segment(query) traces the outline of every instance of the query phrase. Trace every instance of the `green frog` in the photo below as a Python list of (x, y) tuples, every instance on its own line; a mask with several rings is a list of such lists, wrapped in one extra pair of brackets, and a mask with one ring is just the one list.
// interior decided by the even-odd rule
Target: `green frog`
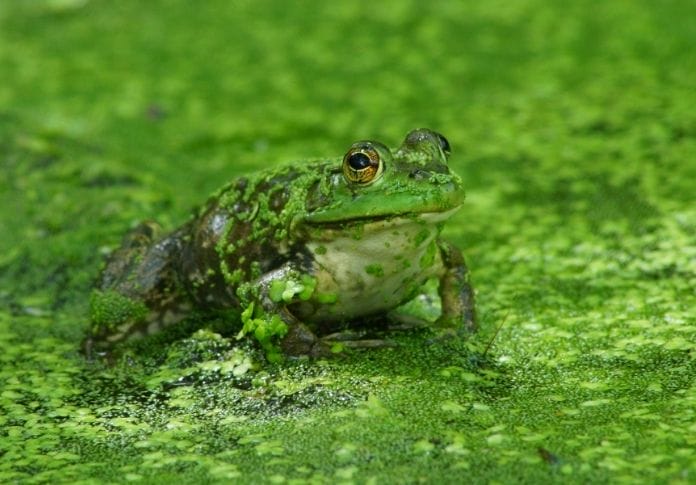
[(233, 309), (241, 311), (242, 328), (238, 336), (253, 335), (271, 356), (327, 356), (337, 344), (359, 347), (377, 346), (383, 341), (347, 337), (351, 332), (331, 332), (346, 322), (380, 317), (422, 293), (426, 280), (438, 278), (442, 312), (436, 324), (443, 336), (471, 333), (476, 329), (473, 292), (464, 260), (459, 250), (439, 237), (444, 224), (459, 208), (464, 198), (461, 179), (447, 165), (451, 147), (445, 137), (427, 128), (409, 132), (399, 148), (391, 150), (378, 141), (358, 141), (351, 146), (341, 160), (303, 161), (235, 179), (216, 193), (181, 227), (165, 235), (155, 222), (145, 222), (125, 236), (122, 246), (110, 255), (91, 300), (91, 327), (82, 347), (88, 355), (107, 353), (122, 341), (146, 336), (180, 321), (194, 311), (212, 312)]

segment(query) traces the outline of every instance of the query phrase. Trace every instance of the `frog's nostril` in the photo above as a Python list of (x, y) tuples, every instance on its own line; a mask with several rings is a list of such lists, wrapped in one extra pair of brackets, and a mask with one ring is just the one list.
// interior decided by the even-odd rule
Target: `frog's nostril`
[(420, 169), (413, 169), (409, 174), (409, 178), (411, 178), (417, 180), (421, 180), (426, 178), (430, 175), (427, 171)]

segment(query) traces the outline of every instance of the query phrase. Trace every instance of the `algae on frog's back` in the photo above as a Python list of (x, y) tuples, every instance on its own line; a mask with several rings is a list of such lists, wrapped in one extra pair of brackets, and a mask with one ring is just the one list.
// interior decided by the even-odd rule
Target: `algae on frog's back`
[(365, 266), (364, 269), (366, 273), (375, 277), (380, 277), (384, 276), (384, 270), (381, 264), (379, 263), (372, 263)]

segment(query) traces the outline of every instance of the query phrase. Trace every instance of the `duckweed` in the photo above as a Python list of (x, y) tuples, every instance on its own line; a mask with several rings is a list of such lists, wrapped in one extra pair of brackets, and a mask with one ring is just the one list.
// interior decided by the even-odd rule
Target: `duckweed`
[[(520, 2), (346, 3), (225, 2), (45, 0), (0, 3), (0, 72), (6, 72), (0, 90), (0, 483), (231, 483), (437, 483), (457, 481), (496, 483), (692, 483), (696, 474), (696, 295), (696, 212), (693, 203), (696, 149), (693, 6), (690, 2), (609, 2), (529, 0)], [(452, 147), (451, 164), (462, 177), (468, 197), (444, 233), (463, 250), (477, 293), (481, 331), (468, 341), (438, 339), (426, 328), (367, 330), (397, 346), (342, 353), (340, 359), (270, 364), (261, 349), (235, 338), (242, 325), (239, 316), (197, 317), (166, 338), (136, 341), (111, 363), (85, 360), (78, 350), (91, 304), (112, 315), (135, 310), (123, 302), (89, 297), (103, 258), (135, 223), (152, 217), (168, 229), (183, 222), (194, 205), (228, 178), (276, 163), (340, 154), (355, 139), (372, 138), (398, 143), (404, 131), (426, 125), (446, 135)], [(244, 325), (273, 337), (280, 331), (247, 308)], [(407, 311), (430, 318), (437, 296), (431, 291), (410, 305)], [(230, 282), (239, 277), (234, 268), (221, 268)]]

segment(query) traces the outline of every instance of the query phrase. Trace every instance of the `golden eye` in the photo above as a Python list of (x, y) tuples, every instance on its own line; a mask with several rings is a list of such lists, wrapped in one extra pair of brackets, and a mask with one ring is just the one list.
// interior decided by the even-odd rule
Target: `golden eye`
[(366, 185), (373, 182), (379, 178), (383, 171), (383, 162), (377, 150), (369, 144), (359, 144), (353, 146), (345, 155), (343, 161), (343, 173), (345, 178), (348, 182), (362, 185)]

